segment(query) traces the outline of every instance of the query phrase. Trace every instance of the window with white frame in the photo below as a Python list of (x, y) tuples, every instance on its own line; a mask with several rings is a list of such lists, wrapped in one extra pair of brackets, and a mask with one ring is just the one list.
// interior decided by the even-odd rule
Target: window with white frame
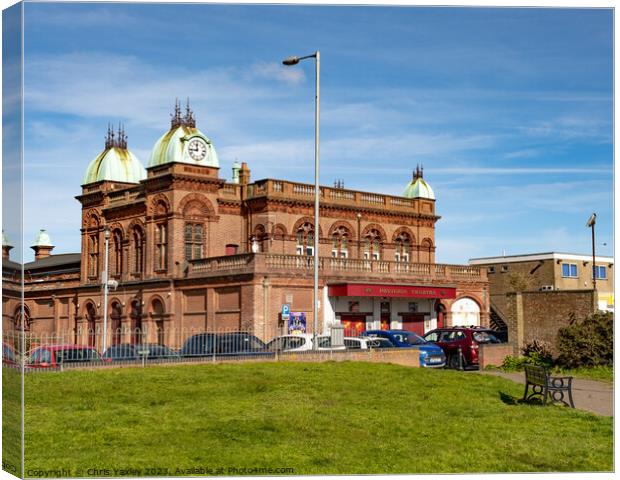
[(364, 259), (379, 260), (381, 252), (382, 244), (382, 238), (380, 233), (376, 229), (372, 229), (365, 235), (364, 242)]
[(297, 236), (296, 234), (297, 242), (296, 251), (297, 255), (306, 255), (310, 256), (314, 255), (314, 229), (313, 225), (306, 221), (297, 231)]
[(341, 226), (334, 230), (332, 237), (332, 257), (337, 258), (348, 258), (348, 244), (350, 233), (346, 227)]
[(606, 267), (604, 266), (595, 265), (594, 267), (593, 265), (593, 275), (595, 275), (595, 278), (601, 280), (605, 280), (607, 279), (606, 272)]
[(562, 263), (562, 275), (563, 277), (572, 278), (577, 278), (578, 274), (577, 265), (575, 264), (566, 263)]
[(394, 240), (395, 246), (395, 261), (400, 262), (409, 262), (409, 257), (411, 245), (411, 238), (409, 234), (405, 232), (401, 232)]
[(185, 226), (184, 236), (185, 252), (185, 259), (189, 260), (202, 258), (203, 254), (203, 246), (204, 236), (203, 225), (200, 223), (186, 223)]

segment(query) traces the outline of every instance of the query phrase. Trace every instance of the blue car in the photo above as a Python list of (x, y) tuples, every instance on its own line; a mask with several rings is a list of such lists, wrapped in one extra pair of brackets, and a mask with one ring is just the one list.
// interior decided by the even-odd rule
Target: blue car
[(446, 363), (446, 357), (441, 347), (431, 342), (426, 341), (425, 339), (414, 333), (406, 330), (371, 330), (362, 332), (362, 336), (385, 338), (389, 340), (395, 347), (404, 348), (414, 348), (418, 349), (420, 353), (419, 360), (421, 367), (443, 368)]

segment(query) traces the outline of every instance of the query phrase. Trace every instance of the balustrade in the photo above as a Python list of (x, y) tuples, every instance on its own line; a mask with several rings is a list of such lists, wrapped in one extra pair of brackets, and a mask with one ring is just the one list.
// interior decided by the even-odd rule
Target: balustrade
[[(319, 269), (322, 275), (355, 276), (360, 280), (359, 274), (387, 276), (404, 281), (433, 280), (445, 281), (454, 280), (480, 280), (484, 278), (479, 267), (453, 265), (421, 263), (397, 262), (380, 260), (322, 257), (319, 260)], [(298, 273), (310, 274), (313, 270), (315, 257), (302, 255), (288, 255), (264, 253), (256, 254), (243, 254), (194, 260), (190, 262), (190, 275), (195, 275), (236, 270), (247, 270), (258, 273)]]

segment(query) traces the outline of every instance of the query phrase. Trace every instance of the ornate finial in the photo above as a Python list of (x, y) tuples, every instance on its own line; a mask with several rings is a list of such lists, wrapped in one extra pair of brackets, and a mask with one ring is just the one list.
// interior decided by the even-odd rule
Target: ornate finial
[(117, 148), (126, 149), (127, 147), (127, 140), (126, 142), (127, 137), (124, 130), (124, 126), (119, 120), (119, 124), (117, 133), (117, 137), (116, 141), (113, 146)]
[(413, 178), (414, 181), (418, 179), (423, 177), (423, 168), (421, 168), (419, 164), (417, 164), (416, 169), (414, 173)]
[(184, 126), (191, 127), (195, 128), (196, 124), (193, 112), (190, 107), (190, 104), (189, 97), (187, 97), (186, 110), (185, 115), (182, 120), (182, 123)]
[(344, 180), (342, 179), (336, 179), (334, 183), (334, 188), (339, 189), (344, 189)]
[(105, 148), (106, 150), (111, 148), (114, 146), (113, 143), (113, 136), (112, 132), (111, 125), (112, 124), (108, 123), (107, 133), (105, 139)]
[(175, 107), (174, 112), (171, 116), (171, 128), (175, 128), (181, 126), (183, 122), (182, 120), (180, 103), (177, 97), (175, 100)]

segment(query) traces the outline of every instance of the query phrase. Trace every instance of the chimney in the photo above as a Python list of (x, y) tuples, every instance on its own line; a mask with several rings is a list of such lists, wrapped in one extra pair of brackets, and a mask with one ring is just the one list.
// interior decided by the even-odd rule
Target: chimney
[(9, 259), (10, 253), (9, 254), (10, 251), (13, 247), (4, 232), (3, 230), (2, 232), (2, 257), (6, 259)]
[(35, 260), (38, 260), (49, 257), (54, 247), (51, 242), (50, 238), (45, 229), (41, 229), (36, 236), (34, 244), (30, 248), (34, 249), (35, 255)]
[(250, 170), (248, 167), (246, 162), (242, 162), (241, 167), (239, 173), (239, 184), (244, 185), (246, 185), (250, 183)]

